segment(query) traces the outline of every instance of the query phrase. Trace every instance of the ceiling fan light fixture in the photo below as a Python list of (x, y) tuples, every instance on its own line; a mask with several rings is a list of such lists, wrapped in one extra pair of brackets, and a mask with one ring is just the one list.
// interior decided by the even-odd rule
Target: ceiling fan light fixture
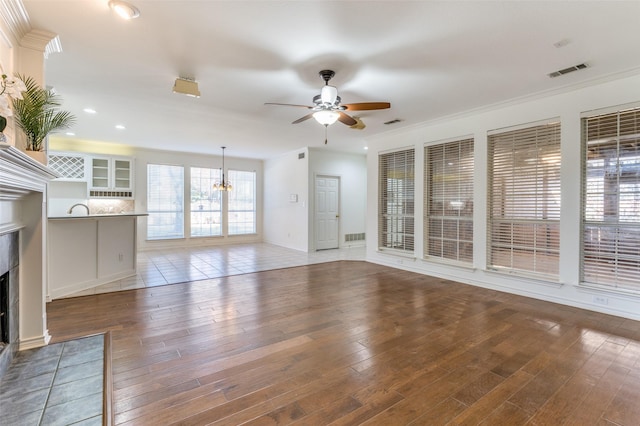
[(199, 98), (201, 94), (198, 88), (198, 83), (194, 80), (180, 77), (175, 80), (173, 88), (173, 93), (177, 93), (182, 94), (193, 97)]
[(118, 0), (110, 0), (108, 4), (110, 8), (114, 10), (120, 17), (126, 20), (130, 20), (139, 17), (140, 13), (138, 9), (134, 6), (124, 1)]
[(333, 86), (327, 85), (326, 85), (322, 87), (321, 92), (321, 99), (322, 103), (327, 104), (333, 104), (336, 102), (337, 98), (337, 88)]
[(330, 110), (321, 110), (314, 113), (313, 112), (313, 116), (317, 122), (323, 125), (327, 126), (332, 124), (336, 122), (340, 116), (339, 112), (334, 111)]

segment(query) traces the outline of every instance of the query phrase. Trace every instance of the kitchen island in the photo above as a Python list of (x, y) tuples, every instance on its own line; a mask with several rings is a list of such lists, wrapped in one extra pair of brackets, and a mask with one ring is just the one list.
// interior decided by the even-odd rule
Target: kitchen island
[(116, 280), (136, 275), (137, 229), (137, 218), (148, 214), (144, 213), (120, 213), (118, 214), (72, 215), (48, 217), (48, 289), (47, 296), (49, 301)]

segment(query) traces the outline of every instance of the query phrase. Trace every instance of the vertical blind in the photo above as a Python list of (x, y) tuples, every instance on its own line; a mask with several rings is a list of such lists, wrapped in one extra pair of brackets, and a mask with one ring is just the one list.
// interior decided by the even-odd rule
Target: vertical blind
[(474, 142), (471, 138), (425, 147), (424, 177), (425, 181), (424, 188), (425, 211), (424, 222), (424, 258), (433, 257), (469, 263), (473, 262), (473, 186)]
[(626, 290), (640, 291), (640, 107), (611, 113), (582, 118), (582, 126), (584, 154), (583, 159), (583, 186), (582, 190), (583, 210), (582, 233), (582, 282)]
[(543, 278), (557, 277), (559, 269), (560, 172), (560, 122), (552, 122), (513, 130), (497, 132), (489, 135), (489, 185), (488, 264), (494, 268), (538, 274)]
[(148, 164), (147, 177), (147, 210), (148, 214), (147, 223), (147, 239), (152, 240), (161, 239), (184, 238), (184, 170), (182, 166)]
[(392, 249), (413, 252), (414, 248), (414, 228), (415, 152), (414, 148), (379, 155), (379, 189), (378, 222), (378, 244), (380, 249)]

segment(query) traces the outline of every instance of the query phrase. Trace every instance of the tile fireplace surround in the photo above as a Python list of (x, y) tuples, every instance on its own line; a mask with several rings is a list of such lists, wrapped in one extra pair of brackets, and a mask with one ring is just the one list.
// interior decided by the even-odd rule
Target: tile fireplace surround
[(9, 144), (0, 143), (0, 276), (8, 272), (9, 282), (8, 325), (8, 345), (4, 345), (0, 354), (0, 377), (4, 374), (17, 351), (43, 346), (49, 342), (49, 337), (46, 325), (46, 200), (47, 182), (59, 176), (54, 172)]
[(4, 374), (16, 353), (18, 348), (18, 339), (19, 331), (18, 327), (19, 309), (18, 299), (19, 285), (19, 276), (18, 269), (19, 251), (18, 240), (19, 234), (18, 231), (0, 235), (0, 276), (8, 272), (8, 309), (5, 313), (9, 334), (9, 343), (4, 345), (0, 343), (0, 378)]

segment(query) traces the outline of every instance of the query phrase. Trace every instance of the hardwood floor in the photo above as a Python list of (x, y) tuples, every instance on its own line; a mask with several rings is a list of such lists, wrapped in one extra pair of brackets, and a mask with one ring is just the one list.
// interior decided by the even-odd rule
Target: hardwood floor
[(53, 301), (48, 306), (48, 325), (55, 342), (107, 330), (112, 331), (114, 406), (116, 424), (133, 425), (273, 425), (365, 424), (370, 425), (520, 425), (640, 425), (640, 323), (634, 321), (461, 284), (363, 262), (341, 261), (216, 279)]

